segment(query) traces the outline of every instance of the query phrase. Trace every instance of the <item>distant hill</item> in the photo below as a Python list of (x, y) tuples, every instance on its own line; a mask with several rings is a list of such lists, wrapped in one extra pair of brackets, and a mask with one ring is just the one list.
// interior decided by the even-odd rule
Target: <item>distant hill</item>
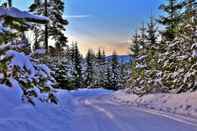
[[(132, 57), (128, 55), (120, 55), (116, 56), (118, 57), (118, 62), (124, 64), (130, 63), (132, 61)], [(112, 60), (112, 56), (107, 56), (106, 59), (107, 61), (111, 61)]]

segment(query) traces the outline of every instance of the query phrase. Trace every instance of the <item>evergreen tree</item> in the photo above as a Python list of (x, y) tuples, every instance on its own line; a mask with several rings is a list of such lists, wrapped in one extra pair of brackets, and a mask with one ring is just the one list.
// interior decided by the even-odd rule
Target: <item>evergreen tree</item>
[(166, 4), (162, 4), (159, 8), (167, 14), (165, 16), (161, 16), (159, 20), (159, 24), (160, 23), (166, 27), (165, 31), (163, 33), (164, 38), (168, 40), (172, 40), (176, 37), (179, 32), (180, 29), (179, 26), (181, 19), (181, 11), (183, 8), (183, 4), (177, 0), (167, 0), (167, 3)]
[(62, 60), (59, 64), (55, 63), (57, 64), (54, 64), (53, 71), (55, 71), (54, 78), (55, 78), (57, 83), (56, 88), (67, 89), (67, 90), (71, 90), (75, 89), (74, 84), (72, 80), (72, 77), (70, 75), (71, 72), (70, 65), (69, 61), (67, 61), (67, 57), (66, 56), (64, 60)]
[[(45, 28), (44, 30), (43, 26), (37, 24), (33, 24), (33, 31), (35, 38), (35, 40), (33, 44), (35, 50), (36, 50), (42, 45), (44, 45), (46, 50), (46, 48), (48, 49), (48, 37), (47, 33), (48, 35), (48, 30), (45, 30), (47, 29), (48, 29), (48, 24), (45, 25)], [(30, 5), (29, 10), (31, 12), (32, 12), (37, 15), (41, 15), (44, 16), (48, 14), (46, 14), (47, 10), (44, 10), (49, 8), (45, 8), (48, 6), (46, 5), (50, 6), (46, 3), (43, 3), (46, 1), (40, 0), (34, 0), (34, 2)]]
[(49, 13), (49, 17), (51, 21), (51, 25), (49, 25), (49, 37), (51, 37), (54, 41), (55, 39), (55, 45), (58, 50), (59, 48), (59, 54), (62, 50), (61, 49), (66, 46), (68, 45), (66, 45), (67, 41), (67, 38), (64, 33), (65, 31), (65, 26), (68, 25), (68, 21), (63, 18), (64, 8), (64, 1), (62, 0), (50, 0), (49, 4), (51, 5), (50, 11)]
[(94, 66), (95, 62), (95, 56), (93, 51), (89, 49), (87, 53), (86, 60), (86, 65), (85, 78), (86, 78), (85, 82), (85, 86), (88, 87), (93, 87), (95, 84), (94, 85), (95, 79), (94, 80), (95, 76)]
[(107, 67), (106, 69), (107, 64), (105, 60), (106, 58), (104, 49), (102, 52), (101, 49), (99, 49), (96, 55), (96, 86), (99, 87), (104, 87), (106, 83), (105, 80), (106, 82), (106, 75)]
[(147, 49), (146, 53), (147, 57), (146, 58), (146, 64), (150, 71), (151, 70), (157, 70), (156, 67), (157, 69), (158, 56), (157, 52), (159, 48), (158, 37), (159, 36), (158, 33), (158, 29), (157, 24), (152, 16), (151, 18), (150, 16), (150, 20), (148, 24), (147, 25), (147, 29), (146, 38), (147, 42), (146, 46), (147, 44), (146, 51)]
[(135, 58), (138, 56), (140, 48), (139, 41), (139, 35), (137, 29), (135, 33), (132, 37), (132, 44), (130, 46), (131, 55), (134, 59)]
[(103, 58), (101, 49), (99, 47), (98, 53), (97, 51), (96, 58), (98, 63), (101, 63)]
[(35, 51), (41, 48), (41, 44), (40, 46), (41, 40), (40, 42), (39, 35), (40, 35), (39, 32), (38, 26), (40, 25), (34, 25), (33, 30), (34, 37), (33, 50)]
[(142, 48), (142, 46), (140, 44), (140, 35), (137, 30), (136, 30), (132, 37), (132, 41), (131, 41), (132, 43), (130, 47), (131, 53), (131, 55), (134, 59), (132, 65), (132, 72), (131, 77), (128, 81), (128, 87), (132, 89), (133, 93), (134, 92), (135, 86), (137, 82), (139, 74), (137, 68), (136, 68), (138, 64), (137, 61), (138, 58), (140, 54), (140, 52)]
[(150, 21), (147, 25), (147, 33), (146, 38), (148, 43), (152, 45), (148, 45), (151, 46), (155, 46), (157, 44), (157, 40), (159, 35), (158, 34), (158, 29), (156, 21), (155, 22), (154, 17), (150, 17)]
[(159, 53), (161, 53), (159, 49), (162, 47), (158, 40), (159, 34), (157, 24), (154, 18), (152, 17), (150, 17), (150, 20), (148, 24), (147, 25), (147, 36), (146, 34), (147, 43), (146, 56), (144, 60), (146, 64), (146, 68), (144, 72), (144, 77), (145, 75), (146, 80), (144, 83), (145, 89), (145, 93), (154, 92), (166, 92), (166, 88), (164, 88), (161, 84), (160, 80), (161, 78), (160, 73), (161, 75), (161, 69), (158, 60), (159, 62)]
[(188, 42), (189, 40), (191, 44), (193, 43), (196, 36), (197, 36), (195, 32), (196, 32), (197, 28), (196, 29), (197, 21), (197, 2), (194, 0), (186, 0), (183, 4), (185, 8), (185, 10), (182, 16), (182, 22), (180, 36), (187, 40)]
[(112, 77), (111, 75), (112, 83), (112, 87), (110, 87), (114, 90), (117, 90), (119, 87), (118, 86), (120, 78), (119, 77), (119, 72), (120, 74), (119, 69), (119, 64), (116, 52), (114, 51), (112, 56), (111, 65), (111, 71), (112, 75), (111, 73)]
[(104, 87), (108, 89), (112, 89), (112, 76), (111, 67), (111, 63), (109, 62), (107, 63), (106, 64), (106, 69), (105, 76), (107, 77), (102, 78), (104, 81)]
[[(142, 48), (138, 48), (138, 52), (136, 56), (135, 55), (135, 60), (132, 65), (132, 75), (129, 81), (130, 81), (131, 84), (130, 87), (134, 93), (141, 95), (152, 92), (154, 92), (158, 91), (158, 84), (157, 82), (159, 78), (158, 79), (158, 74), (160, 73), (158, 70), (158, 53), (157, 53), (159, 46), (157, 40), (158, 34), (157, 25), (152, 16), (150, 19), (150, 21), (147, 25), (147, 29), (145, 26), (142, 26), (142, 28), (139, 36), (140, 36), (139, 40), (137, 40), (135, 41), (137, 45), (138, 45)], [(137, 38), (135, 34), (134, 36), (136, 38)]]
[(141, 48), (146, 48), (146, 31), (147, 29), (144, 22), (143, 21), (142, 25), (139, 30), (140, 31), (139, 34), (140, 32), (139, 39), (139, 40)]
[(102, 52), (102, 62), (104, 65), (106, 61), (106, 57), (104, 49)]
[(134, 84), (131, 84), (130, 88), (135, 90), (135, 86), (136, 87), (134, 83), (137, 83), (144, 79), (144, 70), (146, 66), (146, 64), (144, 60), (145, 60), (147, 48), (146, 35), (146, 30), (147, 30), (145, 25), (144, 22), (143, 23), (139, 30), (139, 33), (136, 31), (133, 37), (133, 42), (135, 46), (134, 47), (136, 48), (133, 48), (135, 52), (134, 51), (134, 55), (132, 55), (134, 58), (134, 62), (132, 64), (132, 75), (130, 81), (132, 83)]
[(127, 87), (129, 79), (130, 79), (131, 73), (131, 65), (129, 64), (123, 64), (123, 62), (121, 62), (119, 72), (120, 72), (119, 77), (119, 82), (118, 87), (121, 89), (125, 89)]
[(163, 66), (161, 66), (162, 74), (162, 81), (163, 85), (167, 87), (170, 92), (178, 93), (185, 92), (189, 90), (195, 90), (196, 86), (195, 82), (197, 81), (195, 75), (197, 74), (195, 70), (196, 58), (192, 55), (193, 53), (191, 52), (195, 49), (192, 48), (195, 42), (195, 36), (196, 32), (194, 19), (192, 18), (195, 18), (195, 14), (192, 13), (194, 3), (192, 1), (188, 0), (189, 1), (184, 1), (180, 7), (181, 7), (185, 6), (185, 9), (181, 16), (183, 16), (181, 20), (177, 23), (177, 27), (180, 26), (178, 31), (173, 40), (169, 41), (164, 41), (165, 45), (163, 50), (165, 51), (159, 55), (159, 64)]
[[(8, 9), (12, 11), (9, 12), (11, 13), (2, 14), (8, 10), (7, 7), (3, 6), (1, 7), (1, 27), (0, 25), (1, 33), (0, 39), (2, 45), (3, 43), (5, 48), (2, 47), (0, 50), (0, 58), (1, 56), (0, 65), (0, 73), (2, 76), (0, 79), (0, 83), (8, 87), (15, 87), (20, 88), (23, 92), (23, 99), (26, 100), (32, 104), (34, 104), (32, 97), (38, 97), (41, 99), (39, 95), (39, 93), (43, 93), (48, 94), (48, 101), (52, 102), (57, 103), (55, 96), (53, 94), (53, 90), (54, 80), (52, 76), (51, 77), (51, 72), (49, 68), (45, 65), (41, 65), (34, 63), (31, 57), (32, 56), (26, 56), (22, 50), (20, 53), (11, 49), (15, 48), (19, 48), (17, 47), (13, 47), (13, 45), (17, 45), (17, 43), (23, 43), (21, 44), (27, 43), (27, 40), (24, 34), (24, 31), (26, 31), (30, 28), (27, 25), (28, 22), (32, 22), (39, 23), (44, 21), (47, 22), (47, 20), (43, 20), (43, 17), (42, 19), (38, 16), (32, 15), (27, 12), (25, 12), (13, 7)], [(17, 11), (17, 15), (16, 16), (15, 11)], [(13, 43), (15, 43), (10, 45), (10, 44), (7, 43)], [(11, 3), (8, 4), (11, 6)]]
[(72, 60), (73, 68), (73, 74), (72, 72), (73, 78), (75, 80), (73, 80), (75, 88), (81, 88), (82, 86), (83, 79), (82, 78), (82, 57), (79, 50), (77, 43), (73, 44), (71, 56)]
[(185, 9), (184, 15), (185, 17), (187, 22), (189, 23), (193, 23), (195, 21), (197, 14), (196, 15), (197, 11), (196, 12), (197, 8), (197, 2), (194, 0), (185, 0), (184, 4), (183, 2)]
[[(196, 7), (196, 2), (192, 0), (185, 0), (184, 2), (180, 2), (177, 0), (168, 0), (168, 4), (163, 4), (160, 8), (168, 15), (161, 17), (160, 22), (165, 28), (161, 42), (157, 40), (158, 34), (157, 25), (153, 18), (151, 18), (147, 26), (146, 33), (142, 27), (138, 39), (137, 35), (134, 35), (134, 43), (140, 47), (138, 48), (133, 48), (138, 46), (132, 46), (131, 51), (134, 52), (135, 60), (134, 64), (132, 66), (132, 77), (129, 81), (132, 92), (139, 95), (143, 95), (149, 93), (164, 92), (168, 92), (179, 93), (189, 91), (195, 91), (197, 88), (197, 72), (196, 67), (197, 55), (197, 48), (196, 41), (197, 43), (196, 30), (196, 21), (195, 23), (196, 15)], [(144, 33), (146, 38), (144, 40)]]
[[(55, 45), (58, 50), (59, 48), (59, 53), (63, 52), (62, 51), (62, 48), (66, 46), (67, 40), (67, 38), (64, 33), (65, 31), (65, 26), (68, 25), (68, 21), (63, 18), (64, 6), (64, 2), (61, 0), (49, 0), (47, 3), (40, 0), (35, 0), (33, 4), (29, 7), (30, 11), (40, 15), (46, 15), (46, 10), (47, 12), (47, 16), (49, 17), (49, 21), (50, 20), (48, 25), (46, 25), (47, 30), (42, 30), (44, 29), (40, 28), (39, 35), (40, 36), (39, 41), (40, 42), (46, 43), (46, 33), (47, 33), (49, 38), (55, 41)], [(36, 37), (38, 33), (38, 28), (35, 28), (35, 33)], [(35, 25), (36, 27), (38, 26), (36, 25)], [(37, 45), (37, 42), (36, 43)]]

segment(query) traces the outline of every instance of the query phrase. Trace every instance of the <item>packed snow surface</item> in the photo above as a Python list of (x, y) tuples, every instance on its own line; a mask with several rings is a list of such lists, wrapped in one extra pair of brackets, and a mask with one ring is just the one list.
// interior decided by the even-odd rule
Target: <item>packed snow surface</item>
[(69, 92), (60, 90), (56, 95), (59, 99), (59, 103), (58, 105), (43, 103), (37, 101), (35, 106), (25, 103), (21, 102), (20, 98), (21, 96), (21, 92), (20, 88), (7, 88), (0, 85), (0, 102), (1, 106), (0, 115), (0, 131), (197, 131), (197, 126), (196, 124), (177, 117), (176, 116), (170, 117), (167, 115), (155, 114), (147, 110), (142, 110), (126, 104), (122, 104), (113, 100), (114, 92), (102, 89), (83, 89)]
[(140, 97), (134, 94), (129, 94), (128, 91), (124, 90), (122, 90), (113, 94), (113, 98), (117, 101), (129, 104), (133, 106), (135, 106), (152, 109), (159, 111), (171, 113), (175, 113), (181, 115), (197, 118), (197, 101), (196, 103), (197, 97), (197, 92), (191, 93), (173, 94), (151, 94)]

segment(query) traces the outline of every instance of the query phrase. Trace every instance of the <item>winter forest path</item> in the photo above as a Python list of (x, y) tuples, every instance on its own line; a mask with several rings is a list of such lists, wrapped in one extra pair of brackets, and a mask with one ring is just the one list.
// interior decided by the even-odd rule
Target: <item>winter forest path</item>
[(95, 91), (90, 92), (92, 91), (85, 90), (87, 91), (78, 91), (72, 92), (73, 98), (73, 117), (71, 121), (70, 122), (70, 127), (69, 131), (197, 131), (197, 126), (193, 125), (191, 125), (165, 117), (157, 115), (142, 111), (127, 105), (117, 103), (111, 100), (110, 97), (111, 92), (103, 91), (100, 92), (95, 90)]

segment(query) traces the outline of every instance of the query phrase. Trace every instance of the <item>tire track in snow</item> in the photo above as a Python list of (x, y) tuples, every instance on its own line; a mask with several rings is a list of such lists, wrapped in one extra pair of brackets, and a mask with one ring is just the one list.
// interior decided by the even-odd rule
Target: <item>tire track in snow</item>
[(96, 110), (103, 113), (104, 114), (110, 119), (113, 120), (115, 119), (115, 116), (110, 112), (103, 108), (92, 103), (88, 100), (84, 100), (84, 105), (89, 106), (90, 106)]

